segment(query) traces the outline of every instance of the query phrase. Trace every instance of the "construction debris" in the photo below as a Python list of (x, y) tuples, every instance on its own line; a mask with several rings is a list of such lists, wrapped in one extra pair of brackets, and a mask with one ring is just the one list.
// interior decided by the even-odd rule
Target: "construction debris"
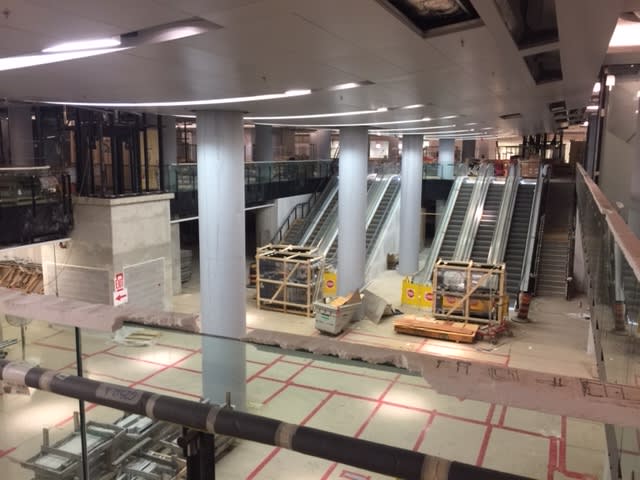
[(44, 294), (44, 290), (42, 269), (40, 265), (27, 263), (22, 263), (14, 261), (0, 261), (0, 287), (20, 290), (26, 293)]

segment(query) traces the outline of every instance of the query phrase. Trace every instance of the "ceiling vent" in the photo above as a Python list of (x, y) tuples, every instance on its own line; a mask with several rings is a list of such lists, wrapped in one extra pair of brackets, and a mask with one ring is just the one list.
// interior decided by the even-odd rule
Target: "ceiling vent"
[(504, 120), (517, 119), (522, 118), (522, 114), (520, 113), (513, 113), (509, 114), (501, 115), (500, 118)]
[(559, 41), (555, 4), (555, 0), (495, 0), (496, 6), (515, 43), (519, 49), (524, 49)]
[[(418, 33), (423, 36), (434, 35), (440, 33), (451, 32), (452, 28), (457, 30), (477, 26), (482, 24), (478, 14), (470, 0), (378, 0), (378, 2), (394, 14)], [(442, 28), (442, 32), (437, 31)]]
[(536, 54), (525, 56), (524, 59), (534, 80), (538, 85), (541, 84), (563, 80), (560, 54), (559, 50), (553, 50), (551, 51), (543, 52)]

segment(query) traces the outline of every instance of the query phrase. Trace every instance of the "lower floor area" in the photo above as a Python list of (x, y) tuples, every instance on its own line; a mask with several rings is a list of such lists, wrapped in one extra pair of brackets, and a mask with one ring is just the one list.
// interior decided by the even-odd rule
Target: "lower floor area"
[[(434, 390), (423, 378), (398, 369), (252, 345), (244, 346), (244, 371), (248, 412), (434, 455), (462, 462), (539, 479), (601, 479), (606, 468), (604, 428), (601, 424), (505, 406), (499, 402), (487, 403), (449, 396)], [(339, 337), (340, 341), (391, 348), (500, 365), (590, 378), (596, 376), (595, 363), (589, 348), (589, 321), (585, 301), (538, 297), (532, 302), (529, 323), (513, 323), (514, 337), (502, 337), (496, 345), (484, 341), (467, 345), (394, 333), (392, 316), (375, 325), (367, 319), (350, 325)], [(205, 354), (216, 347), (198, 335), (128, 327), (112, 335), (83, 332), (84, 374), (91, 378), (198, 401), (216, 374)], [(0, 468), (12, 479), (32, 479), (34, 474), (20, 465), (40, 451), (43, 427), (51, 428), (51, 444), (71, 434), (77, 401), (34, 390), (28, 395), (1, 395), (0, 405)], [(220, 479), (379, 479), (383, 476), (265, 445), (239, 440), (234, 448), (216, 466)], [(27, 326), (25, 359), (40, 366), (71, 374), (76, 373), (74, 331), (34, 321)], [(253, 289), (247, 289), (247, 329), (257, 328), (317, 336), (312, 318), (256, 309)], [(369, 288), (403, 311), (411, 312), (400, 305), (400, 275), (389, 270), (374, 280)], [(199, 307), (198, 276), (194, 274), (181, 293), (173, 298), (174, 311), (197, 312)], [(122, 413), (100, 406), (86, 405), (88, 421), (113, 422)], [(624, 449), (640, 459), (640, 444), (638, 436), (624, 439)], [(19, 330), (3, 322), (4, 338), (19, 337)], [(9, 359), (21, 359), (22, 352), (18, 345), (8, 350)]]

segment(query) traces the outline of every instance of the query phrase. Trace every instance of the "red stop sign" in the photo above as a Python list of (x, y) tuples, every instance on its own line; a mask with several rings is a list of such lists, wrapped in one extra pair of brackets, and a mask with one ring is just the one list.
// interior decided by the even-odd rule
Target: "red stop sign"
[(415, 294), (414, 290), (412, 289), (408, 289), (407, 291), (407, 295), (409, 298), (413, 298)]

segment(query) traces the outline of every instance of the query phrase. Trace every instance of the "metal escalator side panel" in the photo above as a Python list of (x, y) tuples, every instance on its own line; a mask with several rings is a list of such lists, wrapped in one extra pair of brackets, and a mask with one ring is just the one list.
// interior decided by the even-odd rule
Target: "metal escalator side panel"
[(542, 195), (545, 181), (548, 177), (549, 171), (549, 166), (545, 165), (540, 170), (536, 184), (532, 208), (530, 218), (526, 244), (521, 273), (520, 291), (527, 292), (529, 289), (531, 270), (531, 265), (533, 258), (538, 230), (538, 226), (540, 217), (540, 212), (542, 200)]
[(338, 187), (337, 177), (333, 177), (327, 187), (328, 192), (326, 196), (319, 205), (320, 206), (314, 216), (310, 217), (309, 224), (303, 227), (304, 233), (299, 243), (302, 245), (306, 245), (314, 231), (318, 227), (318, 223), (325, 211), (329, 206), (337, 193)]
[(367, 239), (366, 252), (368, 260), (370, 253), (374, 247), (389, 218), (389, 214), (392, 208), (400, 190), (400, 180), (392, 176), (376, 209), (375, 215), (369, 224), (366, 231)]
[(443, 240), (449, 225), (450, 220), (462, 186), (465, 181), (468, 177), (464, 176), (458, 176), (455, 180), (448, 197), (447, 204), (443, 213), (439, 227), (435, 235), (428, 255), (424, 267), (412, 278), (412, 282), (416, 283), (425, 284), (431, 282), (431, 276), (435, 263), (438, 259)]
[(492, 178), (492, 173), (485, 167), (479, 180), (474, 187), (472, 194), (463, 223), (453, 256), (453, 260), (458, 261), (465, 261), (469, 259), (479, 224), (482, 216), (482, 212), (488, 191)]
[(365, 266), (365, 283), (369, 278), (369, 274), (372, 264), (371, 260), (378, 254), (378, 250), (382, 247), (383, 243), (382, 241), (383, 235), (382, 233), (386, 231), (389, 223), (395, 214), (396, 216), (400, 206), (400, 200), (401, 196), (400, 194), (401, 184), (398, 178), (393, 196), (387, 208), (386, 214), (377, 231), (371, 244), (367, 250), (367, 254)]
[[(338, 205), (336, 201), (335, 212), (331, 214), (331, 220), (327, 222), (328, 226), (324, 233), (317, 244), (320, 252), (321, 253), (326, 256), (325, 264), (336, 266), (337, 262), (337, 245), (339, 229)], [(368, 183), (367, 198), (367, 211), (369, 211), (369, 207), (372, 198), (376, 196), (382, 182), (376, 180), (369, 184)], [(333, 254), (329, 254), (333, 248)]]
[(503, 262), (505, 255), (516, 201), (519, 184), (519, 173), (517, 169), (512, 169), (506, 181), (501, 202), (500, 211), (487, 259), (487, 264), (497, 264)]

